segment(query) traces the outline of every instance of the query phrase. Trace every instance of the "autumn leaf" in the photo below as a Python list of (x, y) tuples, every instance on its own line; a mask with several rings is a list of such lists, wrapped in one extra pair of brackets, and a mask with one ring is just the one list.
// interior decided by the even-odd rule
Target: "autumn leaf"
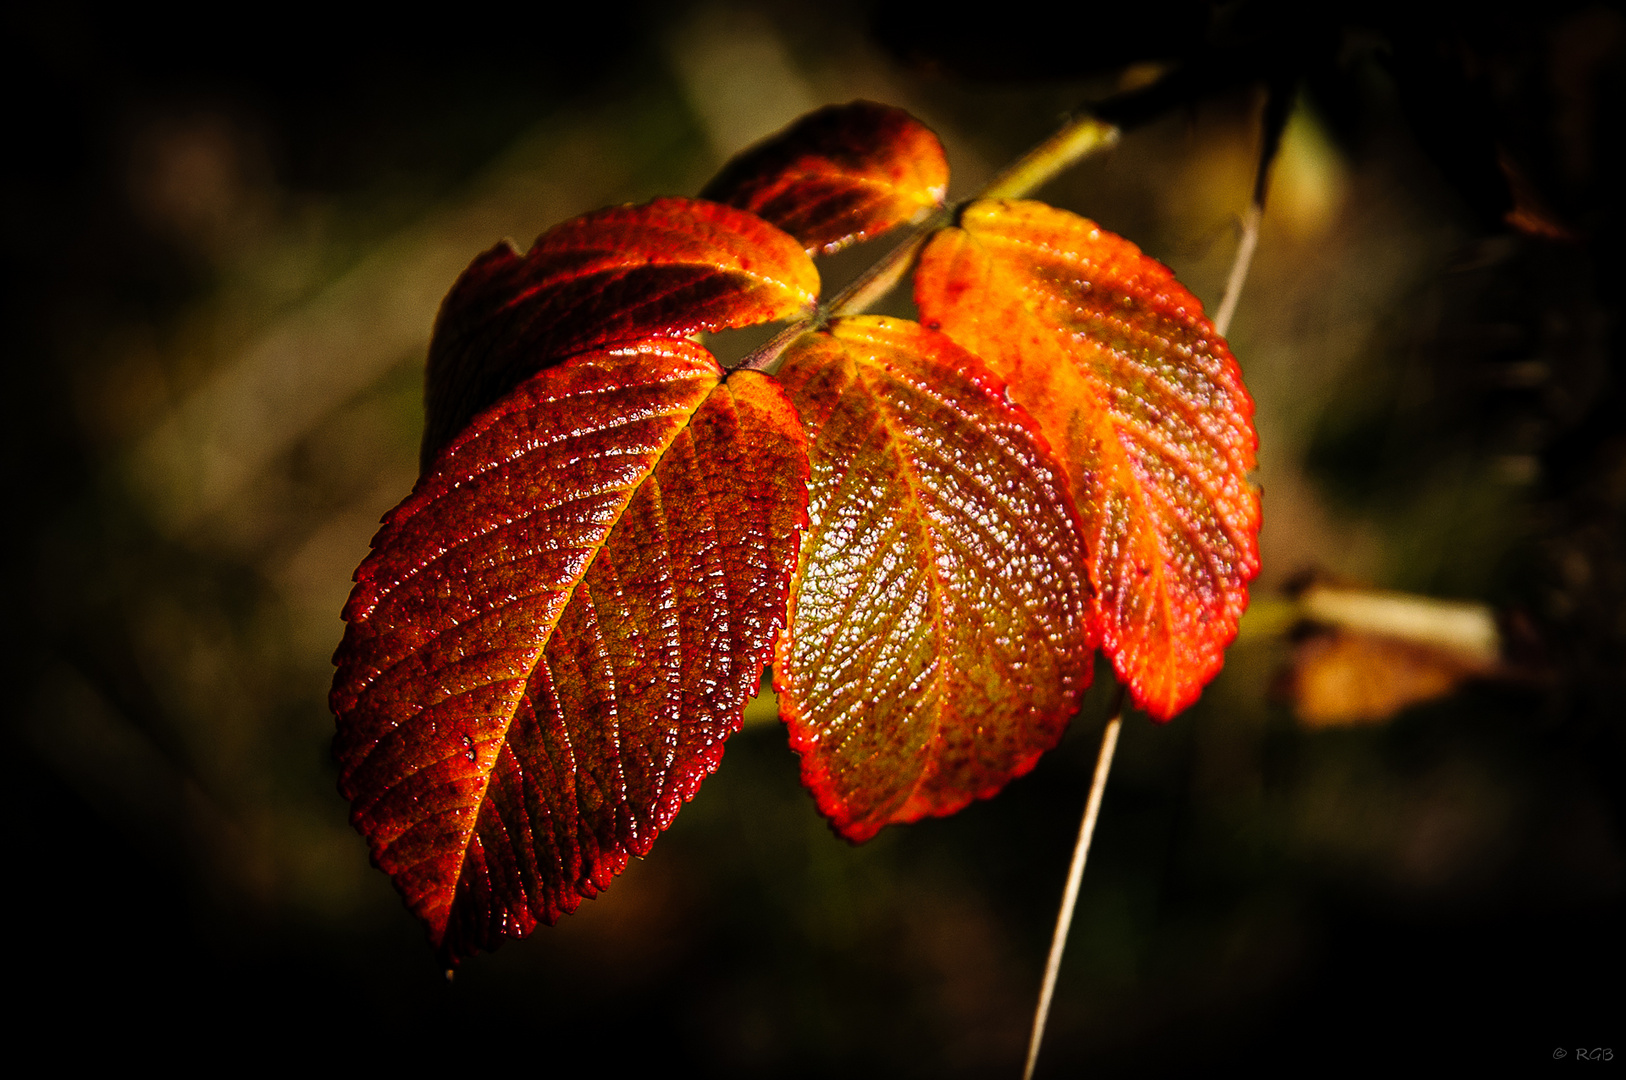
[(1469, 680), (1489, 673), (1449, 651), (1409, 641), (1353, 631), (1335, 630), (1311, 634), (1295, 643), (1290, 665), (1279, 689), (1291, 701), (1296, 717), (1308, 727), (1318, 728), (1383, 722), (1408, 707), (1445, 697)]
[(748, 210), (796, 237), (810, 253), (831, 253), (854, 242), (876, 236), (941, 206), (948, 183), (948, 168), (941, 144), (931, 131), (903, 110), (866, 101), (819, 109), (733, 159), (703, 191), (701, 197)]
[(924, 324), (941, 329), (1009, 382), (1009, 397), (1032, 413), (1066, 467), (1084, 527), (1101, 644), (1139, 706), (1162, 720), (1189, 706), (1219, 668), (1247, 602), (1247, 584), (1258, 572), (1259, 497), (1246, 477), (1255, 464), (1253, 406), (1233, 357), (1194, 299), (1165, 268), (1129, 243), (1081, 217), (1034, 202), (983, 201), (965, 208), (959, 226), (937, 233), (923, 254), (916, 278), (916, 298)]
[(885, 824), (953, 813), (975, 798), (990, 797), (1057, 743), (1091, 675), (1085, 556), (1063, 477), (1032, 420), (1005, 400), (1002, 386), (973, 355), (914, 323), (868, 316), (835, 321), (826, 333), (808, 333), (791, 346), (780, 374), (810, 438), (810, 522), (791, 590), (789, 629), (775, 656), (775, 681), (805, 783), (836, 830), (853, 842), (869, 839)]
[(727, 378), (707, 351), (687, 340), (654, 340), (582, 355), (531, 376), (452, 441), (407, 499), (388, 515), (356, 577), (332, 695), (342, 793), (352, 801), (352, 820), (448, 961), (527, 935), (537, 922), (551, 923), (608, 885), (632, 855), (642, 855), (719, 761), (779, 631), (805, 503), (805, 445), (795, 413), (773, 379), (748, 371)]
[(1482, 604), (1364, 588), (1313, 579), (1302, 584), (1296, 607), (1310, 632), (1297, 638), (1290, 666), (1278, 687), (1293, 704), (1297, 717), (1311, 728), (1384, 721), (1406, 707), (1446, 696), (1471, 679), (1515, 680), (1531, 676), (1504, 660), (1505, 641), (1493, 610)]
[(750, 214), (721, 205), (680, 198), (663, 198), (644, 205), (612, 207), (566, 222), (544, 234), (523, 257), (505, 240), (476, 258), (453, 286), (442, 305), (432, 337), (426, 379), (426, 420), (421, 462), (426, 470), (439, 450), (473, 417), (534, 372), (585, 350), (656, 337), (673, 338), (787, 318), (806, 313), (816, 301), (820, 285), (816, 269), (795, 240)]

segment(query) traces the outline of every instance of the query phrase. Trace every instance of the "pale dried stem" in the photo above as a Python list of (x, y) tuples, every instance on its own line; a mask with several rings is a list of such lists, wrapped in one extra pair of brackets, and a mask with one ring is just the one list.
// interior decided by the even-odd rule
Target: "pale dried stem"
[(1242, 216), (1239, 242), (1221, 301), (1213, 319), (1213, 324), (1220, 337), (1226, 335), (1236, 310), (1257, 247), (1272, 164), (1280, 148), (1281, 140), (1289, 115), (1292, 98), (1290, 84), (1273, 83), (1268, 89), (1261, 107), (1261, 144), (1250, 205)]
[(1262, 205), (1253, 201), (1243, 215), (1240, 242), (1228, 278), (1224, 294), (1213, 320), (1216, 332), (1222, 337), (1226, 335), (1237, 306), (1257, 245), (1262, 217)]
[(1042, 1040), (1091, 842), (1121, 727), (1121, 706), (1105, 727), (1093, 780), (1076, 844), (1052, 941), (1032, 1030), (1023, 1077), (1027, 1080), (1032, 1078)]
[[(1105, 730), (1095, 772), (1057, 920), (1036, 1012), (1023, 1077), (1031, 1080), (1036, 1065), (1088, 853), (1121, 726), (1121, 689), (1119, 703)], [(1258, 243), (1268, 171), (1275, 150), (1267, 135), (1267, 144), (1261, 158), (1254, 197), (1243, 216), (1241, 234), (1222, 300), (1213, 320), (1216, 332), (1224, 337), (1234, 315)], [(1027, 179), (1022, 173), (1023, 165), (1050, 147), (1048, 142), (993, 182), (985, 192), (985, 197), (1015, 197), (1004, 193), (1008, 177), (1013, 184)], [(1050, 142), (1055, 143), (1067, 133), (1066, 129)], [(1116, 140), (1117, 130), (1110, 130), (1110, 140)], [(1046, 176), (1032, 184), (1042, 183)]]

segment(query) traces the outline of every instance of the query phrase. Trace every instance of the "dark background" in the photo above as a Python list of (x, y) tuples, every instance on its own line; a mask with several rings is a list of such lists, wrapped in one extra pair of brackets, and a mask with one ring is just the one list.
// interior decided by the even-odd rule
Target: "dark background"
[[(286, 6), (224, 22), (64, 5), (11, 5), (4, 16), (10, 162), (0, 181), (6, 271), (5, 774), (19, 1030), (79, 1054), (222, 1063), (340, 1048), (363, 1060), (783, 1074), (1015, 1075), (1111, 681), (1106, 669), (1062, 746), (994, 800), (851, 847), (832, 837), (801, 790), (782, 729), (760, 710), (654, 852), (576, 916), (443, 978), (422, 935), (345, 821), (325, 700), (340, 607), (377, 517), (408, 491), (415, 471), (423, 348), (438, 296), (473, 253), (603, 204), (696, 190), (727, 155), (812, 106), (864, 96), (910, 107), (944, 136), (961, 196), (1054, 127), (1064, 111), (1139, 84), (1158, 60), (1182, 80), (1111, 155), (1085, 163), (1042, 194), (1131, 237), (1216, 305), (1258, 154), (1263, 86), (1287, 87), (1293, 103), (1256, 264), (1230, 337), (1259, 405), (1265, 572), (1226, 671), (1194, 709), (1164, 727), (1128, 718), (1039, 1071), (1179, 1073), (1224, 1063), (1552, 1061), (1554, 1047), (1620, 1046), (1626, 537), (1620, 253), (1626, 18), (1603, 4), (1474, 6), (1460, 11), (1351, 5), (1311, 21), (1270, 3), (1086, 6), (1067, 23), (945, 22), (920, 5), (823, 9), (626, 6), (387, 23)], [(1515, 632), (1522, 673), (1358, 728), (1309, 729), (1270, 691), (1293, 654), (1283, 589), (1301, 571), (1492, 605)]]

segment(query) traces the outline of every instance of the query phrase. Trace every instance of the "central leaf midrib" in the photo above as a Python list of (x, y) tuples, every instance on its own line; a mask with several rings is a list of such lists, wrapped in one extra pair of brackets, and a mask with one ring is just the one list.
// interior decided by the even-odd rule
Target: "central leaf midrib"
[[(1062, 354), (1058, 368), (1083, 392), (1066, 395), (1075, 414), (1084, 414), (1090, 429), (1101, 434), (1101, 444), (1111, 448), (1107, 455), (1114, 484), (1097, 481), (1096, 488), (1117, 486), (1139, 510), (1138, 516), (1146, 516), (1144, 486), (1118, 430), (1118, 418), (1101, 391), (1112, 384), (1084, 369), (1064, 342), (1056, 343)], [(1066, 259), (1068, 253), (996, 232), (986, 237), (967, 230), (966, 235), (981, 248), (989, 267), (990, 291), (1001, 291), (1016, 300), (1018, 309), (1040, 332), (1039, 339), (1052, 341), (1071, 332), (1043, 317), (1031, 298), (1019, 269), (1008, 269), (987, 241), (991, 239), (1014, 247), (1041, 250)], [(1129, 679), (1123, 649), (1111, 647), (1124, 642), (1116, 616), (1110, 619), (1100, 600), (1110, 583), (1101, 580), (1104, 555), (1097, 547), (1085, 553), (1094, 588), (1097, 628), (1119, 675)], [(1046, 424), (1045, 417), (1056, 415), (1056, 405), (1035, 401), (1031, 410), (1049, 440), (1058, 446), (1069, 447), (1069, 456), (1077, 456), (1068, 437), (1072, 424)], [(1162, 608), (1166, 626), (1170, 618), (1170, 595), (1164, 581), (1167, 558), (1158, 558), (1155, 568), (1154, 602)], [(1075, 481), (1075, 462), (1065, 461), (1067, 476), (1081, 517), (1090, 516), (1091, 492)], [(1026, 409), (1025, 394), (1013, 383), (1011, 397)], [(1162, 556), (1162, 544), (1153, 529), (1154, 546)], [(1055, 295), (1044, 289), (1034, 289), (1042, 295)], [(1083, 402), (1095, 405), (1086, 413)], [(1059, 426), (1053, 437), (1047, 429)]]
[[(922, 539), (921, 552), (937, 556), (939, 547), (927, 508), (919, 494), (925, 487), (903, 448), (907, 440), (890, 400), (878, 392), (870, 372), (873, 367), (880, 367), (856, 349), (854, 344), (842, 340), (843, 347), (852, 355), (857, 379), (875, 402), (878, 421), (882, 428), (889, 452), (898, 464), (897, 471), (905, 484)], [(927, 576), (932, 585), (932, 623), (937, 646), (934, 651), (941, 662), (946, 620), (944, 598), (948, 590), (935, 557), (925, 560)], [(932, 680), (938, 683), (938, 694), (923, 749), (929, 753), (943, 727), (948, 695), (944, 685), (949, 675), (940, 661)], [(924, 759), (907, 794), (886, 809), (885, 813), (889, 816), (908, 803), (920, 789), (931, 763)]]
[[(596, 543), (590, 546), (590, 555), (584, 561), (581, 571), (570, 584), (565, 597), (537, 644), (534, 659), (525, 667), (524, 686), (528, 687), (563, 614), (575, 600), (576, 591), (586, 579), (589, 570), (599, 556), (610, 536), (620, 524), (637, 490), (652, 477), (659, 464), (681, 433), (687, 430), (693, 418), (708, 397), (723, 384), (719, 376), (711, 388), (697, 399), (684, 422), (675, 424), (659, 450), (651, 455), (650, 465), (637, 480), (626, 488), (626, 496)], [(454, 911), (462, 897), (462, 881), (470, 849), (477, 836), (481, 817), (486, 807), (492, 776), (508, 743), (509, 733), (525, 691), (523, 686), (511, 708), (505, 710), (500, 734), (496, 737), (497, 747), (490, 769), (481, 770), (479, 797), (474, 803), (469, 826), (459, 845), (457, 869), (451, 877), (452, 896), (446, 908), (447, 918), (441, 929), (442, 937), (451, 924)]]

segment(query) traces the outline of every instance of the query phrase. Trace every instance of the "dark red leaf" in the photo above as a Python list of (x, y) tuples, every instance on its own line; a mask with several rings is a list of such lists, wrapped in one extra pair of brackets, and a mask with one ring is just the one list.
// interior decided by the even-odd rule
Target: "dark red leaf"
[(790, 347), (780, 375), (808, 430), (811, 468), (809, 526), (791, 593), (788, 634), (775, 655), (775, 680), (805, 783), (838, 832), (857, 843), (887, 824), (952, 813), (976, 798), (990, 797), (1058, 742), (1091, 675), (1087, 583), (1083, 548), (1063, 477), (1032, 420), (1005, 400), (1002, 386), (973, 355), (914, 323), (868, 316), (835, 321), (827, 333), (808, 334)]
[(866, 101), (820, 109), (733, 159), (702, 192), (702, 197), (751, 211), (797, 238), (812, 253), (829, 253), (918, 218), (941, 205), (948, 183), (948, 166), (940, 143), (932, 132), (903, 110)]
[(793, 239), (750, 214), (717, 204), (665, 197), (644, 205), (613, 207), (566, 222), (544, 234), (523, 257), (505, 240), (475, 259), (452, 288), (441, 307), (430, 348), (426, 385), (426, 420), (421, 463), (426, 470), (436, 454), (473, 417), (535, 371), (586, 350), (654, 337), (677, 337), (793, 317), (812, 308), (819, 290), (818, 271)]
[(1163, 720), (1191, 704), (1219, 669), (1248, 600), (1247, 584), (1258, 572), (1259, 495), (1248, 480), (1258, 442), (1251, 421), (1253, 406), (1229, 349), (1202, 313), (1201, 305), (1164, 267), (1121, 238), (1080, 217), (1036, 202), (982, 202), (966, 207), (959, 228), (942, 230), (922, 253), (915, 294), (922, 318), (980, 356), (1008, 383), (1011, 399), (1029, 409), (1065, 464), (1085, 529), (1101, 644), (1141, 708)]
[(720, 759), (725, 738), (737, 729), (783, 619), (786, 588), (804, 518), (806, 462), (801, 426), (778, 384), (766, 376), (742, 371), (726, 380), (707, 351), (686, 340), (654, 341), (583, 355), (534, 375), (470, 424), (383, 524), (350, 598), (331, 701), (338, 723), (336, 751), (354, 825), (447, 958), (454, 960), (552, 922), (607, 886), (631, 855), (642, 855)]

